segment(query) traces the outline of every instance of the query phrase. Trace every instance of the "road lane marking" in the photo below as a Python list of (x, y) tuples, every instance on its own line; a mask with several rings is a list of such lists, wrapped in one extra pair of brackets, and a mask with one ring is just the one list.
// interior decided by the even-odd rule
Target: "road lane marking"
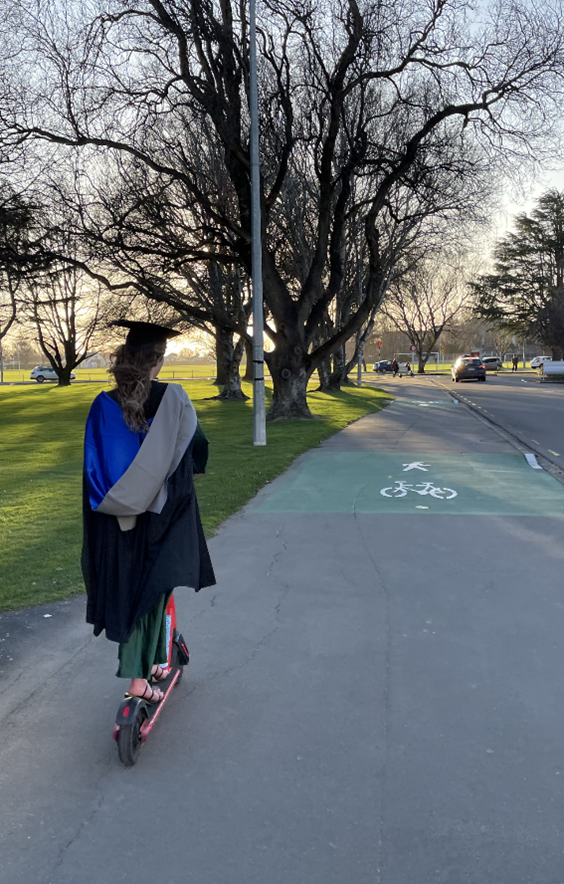
[(550, 449), (547, 449), (547, 451), (555, 456), (560, 456), (560, 454), (559, 453), (554, 451)]

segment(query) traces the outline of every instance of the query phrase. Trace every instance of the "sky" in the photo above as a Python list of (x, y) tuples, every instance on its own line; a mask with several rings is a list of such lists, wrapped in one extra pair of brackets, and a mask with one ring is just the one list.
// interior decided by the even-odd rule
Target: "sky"
[(531, 181), (523, 194), (512, 194), (508, 191), (504, 201), (496, 215), (493, 226), (493, 238), (500, 238), (512, 229), (512, 223), (515, 215), (522, 213), (528, 213), (534, 208), (539, 197), (550, 189), (564, 191), (564, 165), (561, 169), (549, 171)]

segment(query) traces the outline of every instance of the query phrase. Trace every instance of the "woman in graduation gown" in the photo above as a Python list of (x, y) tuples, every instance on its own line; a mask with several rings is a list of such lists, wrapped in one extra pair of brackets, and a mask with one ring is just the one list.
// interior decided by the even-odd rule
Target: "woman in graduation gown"
[(166, 660), (166, 606), (174, 587), (186, 586), (199, 590), (216, 582), (201, 524), (193, 481), (194, 473), (204, 473), (207, 460), (207, 441), (199, 426), (193, 406), (181, 385), (160, 383), (155, 380), (163, 363), (167, 339), (179, 333), (153, 324), (123, 320), (113, 324), (129, 328), (125, 344), (115, 352), (111, 369), (117, 386), (110, 392), (101, 392), (93, 402), (86, 425), (83, 508), (84, 533), (82, 567), (87, 593), (87, 622), (93, 624), (95, 636), (104, 630), (108, 639), (119, 643), (117, 676), (131, 679), (128, 694), (157, 704), (163, 697), (156, 684), (169, 674), (161, 664)]

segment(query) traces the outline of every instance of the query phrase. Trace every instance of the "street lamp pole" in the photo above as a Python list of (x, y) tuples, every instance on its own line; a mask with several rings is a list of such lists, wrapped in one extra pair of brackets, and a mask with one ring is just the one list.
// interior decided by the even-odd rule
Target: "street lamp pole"
[[(359, 273), (358, 296), (358, 301), (359, 309), (363, 299), (363, 253), (362, 242), (361, 240), (359, 262)], [(363, 349), (363, 345), (361, 345), (361, 330), (359, 330), (358, 335), (359, 346), (357, 372), (357, 383), (358, 387), (362, 387), (362, 369)]]
[(255, 446), (266, 446), (266, 426), (264, 368), (264, 320), (263, 305), (261, 224), (258, 101), (256, 39), (256, 0), (249, 0), (250, 80), (250, 147), (251, 175), (251, 222), (252, 244), (252, 304), (253, 326), (253, 441)]

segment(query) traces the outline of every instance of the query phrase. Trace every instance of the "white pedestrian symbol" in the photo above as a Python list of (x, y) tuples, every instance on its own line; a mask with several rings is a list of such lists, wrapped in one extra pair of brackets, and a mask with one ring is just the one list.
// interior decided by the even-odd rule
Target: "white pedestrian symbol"
[(419, 462), (411, 462), (413, 463), (403, 464), (404, 469), (402, 470), (405, 472), (416, 469), (423, 471), (428, 471), (430, 465)]
[(395, 480), (395, 487), (393, 486), (381, 489), (380, 494), (388, 498), (402, 498), (406, 496), (408, 492), (413, 492), (423, 496), (430, 495), (438, 499), (443, 499), (448, 500), (457, 497), (457, 493), (454, 489), (437, 487), (431, 482), (424, 482), (413, 485), (402, 480)]

